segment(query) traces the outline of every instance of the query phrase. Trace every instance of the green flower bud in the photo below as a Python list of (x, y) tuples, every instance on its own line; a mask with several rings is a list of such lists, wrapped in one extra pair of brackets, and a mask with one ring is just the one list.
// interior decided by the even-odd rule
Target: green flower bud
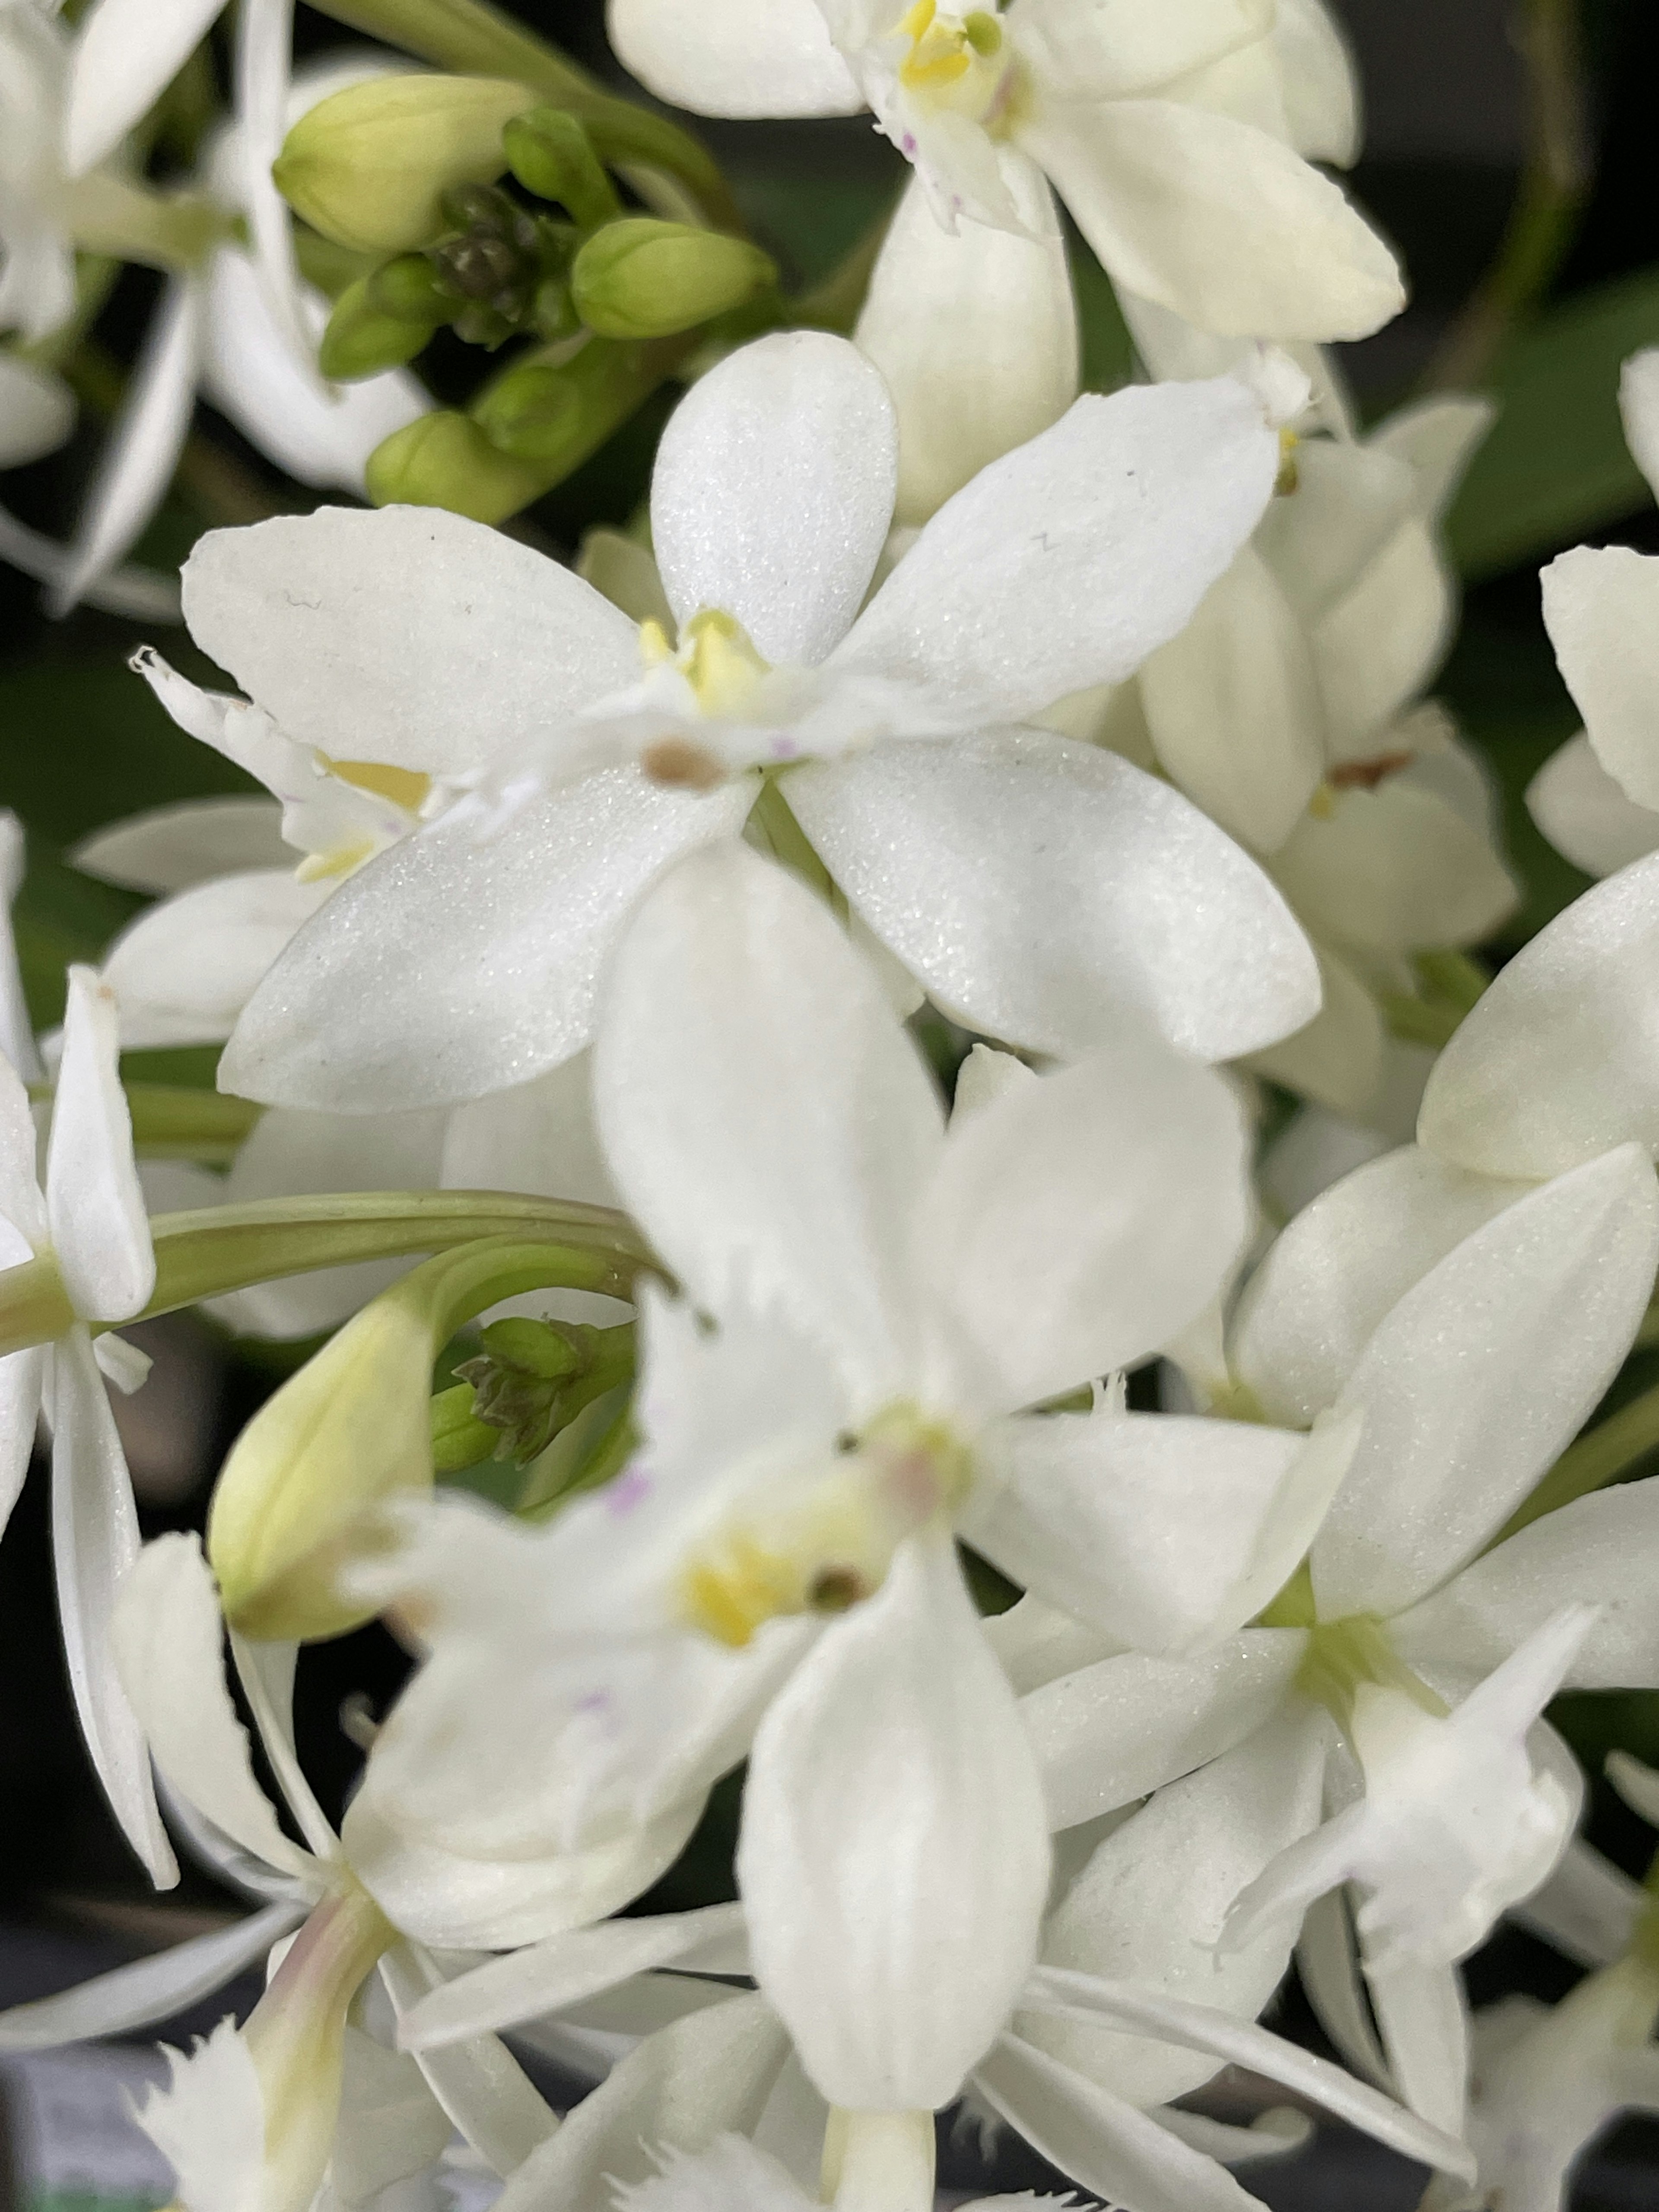
[(534, 94), (520, 84), (492, 78), (410, 74), (377, 78), (346, 88), (313, 107), (290, 131), (272, 173), (289, 205), (325, 238), (362, 250), (392, 252), (428, 243), (446, 228), (442, 199), (449, 189), (465, 183), (488, 184), (507, 166), (501, 136), (507, 122), (534, 103)]
[(437, 410), (392, 434), (377, 447), (367, 464), (365, 482), (375, 505), (409, 504), (437, 506), (494, 525), (530, 504), (552, 482), (544, 471), (499, 450), (476, 423), (464, 415)]
[(558, 482), (588, 457), (635, 409), (684, 349), (672, 340), (658, 344), (620, 343), (592, 338), (567, 360), (554, 363), (529, 358), (513, 362), (473, 403), (472, 417), (501, 453), (542, 465), (544, 487)]
[(621, 207), (617, 194), (581, 123), (568, 111), (543, 106), (510, 120), (503, 132), (503, 145), (512, 173), (526, 188), (541, 198), (562, 204), (582, 229), (594, 228), (619, 216)]
[(477, 1419), (473, 1412), (474, 1393), (471, 1384), (464, 1382), (431, 1398), (429, 1408), (431, 1443), (434, 1470), (439, 1477), (463, 1471), (493, 1455), (501, 1440), (501, 1431)]
[(434, 328), (449, 320), (453, 303), (441, 288), (438, 271), (432, 258), (425, 252), (411, 252), (393, 257), (373, 271), (368, 278), (368, 296), (373, 306), (386, 314)]
[(583, 244), (573, 264), (570, 283), (577, 309), (588, 328), (614, 338), (662, 337), (694, 327), (741, 305), (777, 281), (776, 265), (758, 248), (739, 237), (649, 218), (629, 217), (608, 224)]
[(333, 381), (350, 382), (405, 363), (421, 350), (431, 337), (433, 325), (388, 313), (375, 305), (372, 277), (352, 283), (336, 304), (319, 343), (319, 364), (324, 375)]
[(456, 1369), (474, 1388), (474, 1418), (498, 1433), (495, 1455), (523, 1467), (539, 1455), (576, 1413), (632, 1376), (635, 1332), (630, 1325), (603, 1330), (579, 1324), (564, 1327), (515, 1317), (493, 1325), (483, 1334), (483, 1353)]

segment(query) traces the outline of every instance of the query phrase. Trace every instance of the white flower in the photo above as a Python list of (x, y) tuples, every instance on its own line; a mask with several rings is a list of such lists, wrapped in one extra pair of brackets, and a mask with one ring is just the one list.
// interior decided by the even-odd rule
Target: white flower
[[(758, 1973), (822, 2088), (843, 2105), (893, 2109), (942, 2103), (988, 2041), (1028, 1967), (1047, 1872), (1046, 1828), (1008, 1688), (986, 1648), (950, 1547), (953, 1522), (995, 1560), (1065, 1602), (1180, 1649), (1237, 1628), (1284, 1579), (1338, 1481), (1352, 1438), (1119, 1415), (1024, 1417), (1019, 1410), (1146, 1354), (1210, 1298), (1245, 1228), (1242, 1127), (1225, 1081), (1126, 1021), (1113, 1048), (1043, 1079), (1019, 1070), (945, 1133), (929, 1079), (868, 971), (815, 899), (785, 873), (731, 844), (681, 862), (644, 901), (614, 957), (595, 1070), (599, 1130), (620, 1191), (687, 1295), (647, 1298), (641, 1452), (611, 1486), (535, 1533), (450, 1503), (416, 1516), (407, 1554), (353, 1577), (417, 1620), (431, 1656), (388, 1723), (362, 1799), (404, 1838), (492, 1869), (501, 1898), (548, 1862), (648, 1852), (653, 1828), (680, 1835), (708, 1784), (753, 1741), (739, 1866)], [(942, 1990), (930, 1963), (949, 1945), (972, 1950), (973, 1984)], [(507, 1940), (451, 1919), (434, 1941)], [(1146, 1575), (1141, 1547), (1176, 1570)]]
[(1245, 0), (1209, 0), (1151, 14), (1127, 1), (1090, 9), (1060, 0), (1022, 0), (1004, 12), (941, 13), (930, 0), (779, 0), (761, 14), (732, 0), (699, 8), (688, 0), (611, 0), (611, 37), (624, 63), (659, 95), (703, 113), (753, 116), (851, 112), (866, 105), (915, 167), (940, 224), (953, 232), (962, 220), (1040, 237), (1048, 227), (1051, 183), (1116, 283), (1214, 331), (1282, 337), (1360, 337), (1389, 319), (1404, 299), (1391, 256), (1330, 184), (1302, 157), (1352, 159), (1353, 127), (1345, 64), (1337, 35), (1316, 4), (1287, 9), (1281, 39), (1270, 38), (1273, 14)]
[(43, 1255), (54, 1260), (65, 1310), (53, 1342), (0, 1358), (0, 1518), (9, 1515), (26, 1474), (42, 1411), (52, 1429), (52, 1512), (55, 1568), (70, 1686), (91, 1759), (122, 1830), (158, 1887), (177, 1881), (177, 1869), (157, 1814), (143, 1735), (115, 1674), (109, 1648), (109, 1613), (115, 1587), (138, 1550), (137, 1518), (127, 1469), (106, 1392), (104, 1373), (129, 1390), (141, 1382), (149, 1363), (112, 1335), (94, 1337), (89, 1326), (128, 1319), (143, 1310), (154, 1285), (155, 1261), (132, 1157), (128, 1112), (118, 1075), (115, 1004), (89, 969), (70, 968), (63, 1053), (52, 1102), (44, 1191), (36, 1180), (37, 1134), (27, 1091), (9, 1060), (0, 1061), (0, 1259), (10, 1267)]
[(521, 1082), (568, 1056), (591, 1036), (599, 966), (637, 893), (676, 853), (736, 834), (751, 811), (805, 867), (829, 869), (856, 916), (944, 1004), (986, 1032), (1053, 1053), (1087, 1048), (1127, 1003), (1206, 1058), (1250, 1049), (1307, 1019), (1316, 1001), (1307, 947), (1261, 873), (1176, 795), (1107, 755), (1012, 725), (1055, 691), (1130, 668), (1181, 623), (1266, 503), (1278, 448), (1254, 398), (1231, 381), (1083, 399), (1057, 428), (988, 470), (947, 506), (855, 621), (892, 510), (892, 412), (878, 376), (845, 341), (801, 332), (759, 342), (724, 362), (684, 402), (665, 439), (652, 494), (655, 546), (683, 629), (677, 656), (568, 572), (483, 526), (428, 508), (318, 514), (208, 536), (188, 563), (185, 600), (194, 635), (301, 746), (481, 789), (343, 884), (253, 996), (228, 1048), (222, 1079), (245, 1096), (350, 1111), (445, 1103)]

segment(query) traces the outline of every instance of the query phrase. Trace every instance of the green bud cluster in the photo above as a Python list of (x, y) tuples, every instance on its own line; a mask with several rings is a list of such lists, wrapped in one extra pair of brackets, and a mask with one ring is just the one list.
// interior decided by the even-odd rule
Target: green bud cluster
[(588, 1406), (629, 1379), (634, 1366), (634, 1331), (631, 1325), (605, 1329), (511, 1317), (493, 1323), (482, 1333), (483, 1352), (456, 1368), (463, 1383), (432, 1400), (434, 1460), (441, 1471), (456, 1472), (487, 1455), (526, 1468)]

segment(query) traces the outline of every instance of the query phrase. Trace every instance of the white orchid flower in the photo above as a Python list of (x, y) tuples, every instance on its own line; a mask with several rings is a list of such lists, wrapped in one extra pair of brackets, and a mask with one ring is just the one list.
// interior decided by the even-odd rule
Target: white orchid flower
[[(565, 1903), (535, 1904), (538, 1860), (568, 1864), (677, 1849), (709, 1784), (753, 1741), (739, 1863), (757, 1971), (823, 2091), (847, 2106), (927, 2108), (945, 2101), (989, 2040), (1027, 1970), (1047, 1876), (1046, 1824), (1011, 1693), (977, 1626), (949, 1540), (951, 1527), (1060, 1601), (1181, 1649), (1228, 1635), (1255, 1613), (1294, 1563), (1339, 1480), (1353, 1438), (1341, 1425), (1310, 1440), (1239, 1425), (1019, 1411), (1147, 1353), (1211, 1298), (1246, 1225), (1241, 1124), (1224, 1079), (1126, 1023), (1115, 1046), (1048, 1079), (1018, 1069), (945, 1135), (930, 1079), (863, 962), (802, 885), (733, 843), (681, 861), (645, 900), (615, 956), (595, 1066), (599, 1127), (618, 1188), (687, 1293), (646, 1299), (641, 1452), (610, 1487), (537, 1533), (453, 1500), (416, 1513), (404, 1556), (353, 1574), (419, 1622), (428, 1659), (386, 1725), (360, 1802), (433, 1867), (471, 1861), (487, 1912), (523, 1891), (556, 1936)], [(878, 1834), (916, 1863), (868, 1895), (860, 1838)], [(975, 1986), (941, 1991), (931, 1969), (942, 1945), (972, 1949)], [(446, 1919), (433, 1941), (509, 1941), (501, 1922)], [(1137, 1555), (1149, 1549), (1183, 1560), (1177, 1596)], [(367, 1873), (396, 1916), (423, 1908)], [(657, 1111), (671, 1063), (675, 1116)]]
[(196, 639), (237, 675), (277, 728), (307, 749), (479, 790), (343, 884), (253, 995), (228, 1045), (222, 1079), (246, 1097), (351, 1112), (446, 1103), (523, 1081), (567, 1058), (592, 1035), (599, 966), (639, 890), (676, 854), (737, 833), (755, 806), (804, 866), (830, 871), (856, 917), (943, 1003), (985, 1031), (1053, 1053), (1087, 1048), (1127, 1003), (1206, 1058), (1249, 1049), (1304, 1022), (1316, 1004), (1307, 947), (1259, 871), (1174, 793), (1101, 752), (1012, 726), (1056, 690), (1133, 665), (1181, 623), (1266, 504), (1278, 446), (1254, 398), (1232, 382), (1084, 398), (1058, 427), (982, 473), (939, 515), (861, 616), (854, 616), (887, 530), (894, 489), (892, 410), (877, 374), (845, 341), (804, 332), (760, 341), (722, 363), (686, 399), (665, 439), (652, 493), (656, 552), (682, 627), (678, 654), (566, 571), (483, 526), (430, 509), (332, 512), (209, 535), (191, 556), (185, 596)]
[(44, 1189), (36, 1178), (37, 1133), (26, 1088), (8, 1060), (0, 1066), (0, 1255), (9, 1266), (51, 1255), (73, 1317), (52, 1343), (0, 1359), (0, 1526), (10, 1514), (30, 1462), (38, 1420), (44, 1413), (52, 1433), (52, 1512), (55, 1572), (70, 1686), (88, 1754), (123, 1832), (158, 1887), (177, 1881), (177, 1868), (157, 1813), (143, 1733), (117, 1679), (109, 1646), (109, 1611), (115, 1587), (138, 1550), (137, 1518), (127, 1468), (106, 1391), (105, 1375), (129, 1391), (141, 1383), (149, 1363), (117, 1337), (93, 1334), (91, 1328), (137, 1315), (150, 1296), (155, 1266), (131, 1152), (130, 1121), (118, 1073), (114, 1000), (89, 969), (71, 967), (63, 1045), (47, 1139)]
[(1302, 156), (1352, 158), (1352, 131), (1332, 115), (1330, 53), (1346, 78), (1337, 38), (1316, 6), (1298, 5), (1291, 21), (1321, 47), (1322, 72), (1271, 37), (1273, 11), (1235, 0), (1200, 0), (1152, 19), (1127, 3), (1082, 10), (1058, 0), (1021, 0), (1009, 9), (946, 14), (927, 0), (793, 0), (757, 13), (732, 1), (700, 10), (685, 0), (611, 0), (611, 40), (627, 66), (659, 96), (705, 114), (789, 117), (873, 110), (878, 126), (911, 161), (939, 225), (953, 233), (965, 222), (1039, 237), (1052, 225), (1050, 188), (1059, 192), (1114, 282), (1211, 330), (1253, 336), (1312, 338), (1363, 336), (1396, 313), (1403, 297), (1391, 255), (1344, 199)]
[[(1540, 769), (1528, 793), (1528, 804), (1540, 829), (1567, 858), (1592, 875), (1607, 876), (1659, 847), (1659, 658), (1651, 637), (1651, 609), (1659, 603), (1659, 560), (1625, 547), (1578, 547), (1559, 556), (1541, 571), (1544, 619), (1564, 678), (1586, 726)], [(1630, 356), (1621, 372), (1619, 398), (1627, 447), (1655, 495), (1659, 498), (1659, 348)]]
[[(1058, 1817), (1082, 1820), (1242, 1739), (1286, 1700), (1314, 1725), (1327, 1705), (1346, 1729), (1365, 1792), (1256, 1884), (1243, 1930), (1351, 1879), (1370, 1892), (1361, 1916), (1376, 2004), (1412, 2100), (1446, 2094), (1439, 2051), (1451, 2006), (1446, 1963), (1469, 1949), (1498, 1911), (1542, 1881), (1565, 1840), (1577, 1798), (1571, 1764), (1532, 1723), (1554, 1689), (1659, 1680), (1652, 1599), (1659, 1569), (1659, 1486), (1638, 1483), (1584, 1498), (1492, 1547), (1493, 1539), (1599, 1401), (1642, 1319), (1659, 1252), (1653, 1171), (1639, 1148), (1626, 1145), (1518, 1197), (1414, 1281), (1350, 1351), (1346, 1316), (1320, 1314), (1310, 1273), (1292, 1298), (1247, 1291), (1235, 1334), (1234, 1367), (1268, 1418), (1295, 1423), (1328, 1409), (1359, 1417), (1358, 1450), (1297, 1580), (1228, 1647), (1183, 1666), (1109, 1655), (1026, 1698)], [(1376, 1273), (1357, 1268), (1360, 1298), (1373, 1295)]]

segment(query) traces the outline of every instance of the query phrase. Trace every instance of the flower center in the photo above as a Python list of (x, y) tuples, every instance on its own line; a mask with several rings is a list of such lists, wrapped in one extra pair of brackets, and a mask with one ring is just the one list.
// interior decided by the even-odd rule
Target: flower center
[(896, 37), (908, 43), (908, 51), (896, 68), (899, 82), (911, 100), (925, 109), (949, 109), (978, 121), (988, 120), (1003, 96), (1008, 71), (1002, 27), (995, 13), (979, 9), (963, 16), (939, 14), (935, 0), (917, 0), (896, 26)]
[(937, 1514), (950, 1514), (960, 1503), (971, 1476), (971, 1453), (945, 1425), (903, 1403), (886, 1409), (846, 1444), (821, 1477), (779, 1500), (774, 1489), (757, 1493), (711, 1530), (685, 1564), (678, 1583), (680, 1610), (686, 1622), (731, 1648), (744, 1648), (763, 1623), (777, 1617), (843, 1612), (879, 1589), (898, 1546)]

